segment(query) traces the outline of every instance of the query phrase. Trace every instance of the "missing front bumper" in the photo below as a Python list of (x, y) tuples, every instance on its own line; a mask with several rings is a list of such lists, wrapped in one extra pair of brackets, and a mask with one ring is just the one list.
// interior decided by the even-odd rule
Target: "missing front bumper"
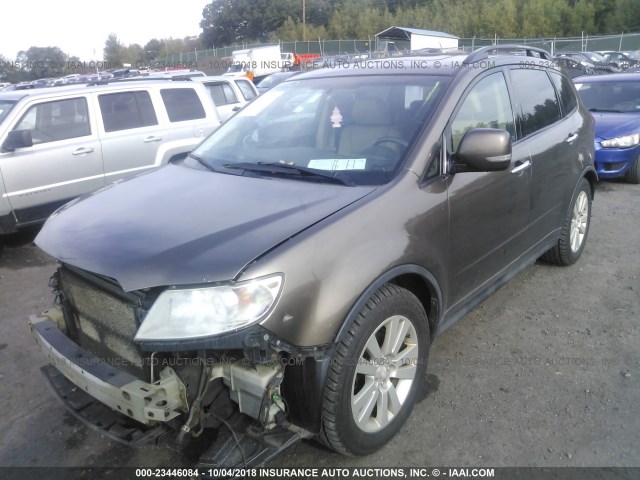
[(109, 365), (77, 345), (60, 331), (52, 321), (47, 318), (31, 316), (29, 325), (41, 350), (49, 359), (53, 366), (73, 384), (100, 402), (114, 410), (147, 426), (152, 426), (172, 420), (188, 409), (185, 387), (172, 369), (168, 367), (160, 372), (160, 380), (151, 384), (140, 380), (128, 373), (124, 372)]

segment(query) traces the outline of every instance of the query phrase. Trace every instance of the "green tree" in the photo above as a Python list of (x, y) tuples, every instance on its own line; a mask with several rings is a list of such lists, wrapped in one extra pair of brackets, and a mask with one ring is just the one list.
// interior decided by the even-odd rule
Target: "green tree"
[(200, 25), (203, 30), (202, 41), (205, 47), (209, 48), (253, 41), (267, 41), (271, 33), (281, 27), (289, 16), (300, 9), (300, 2), (296, 0), (215, 0), (203, 9), (203, 18)]
[(20, 52), (19, 57), (26, 67), (25, 69), (27, 73), (25, 80), (33, 80), (41, 78), (62, 77), (66, 72), (66, 66), (68, 59), (67, 55), (58, 47), (38, 47), (32, 46), (25, 52)]
[(146, 62), (150, 64), (153, 61), (161, 57), (162, 44), (159, 40), (154, 38), (147, 42), (143, 48), (144, 50), (144, 58)]
[(119, 41), (117, 35), (114, 33), (109, 34), (105, 43), (104, 52), (104, 60), (109, 64), (115, 67), (120, 66), (125, 63), (125, 48), (123, 44)]

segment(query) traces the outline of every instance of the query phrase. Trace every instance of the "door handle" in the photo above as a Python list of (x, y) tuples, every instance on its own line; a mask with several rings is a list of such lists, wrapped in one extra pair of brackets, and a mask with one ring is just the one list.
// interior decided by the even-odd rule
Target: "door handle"
[(87, 148), (83, 147), (79, 147), (81, 148), (78, 148), (72, 152), (72, 155), (80, 155), (92, 153), (94, 152), (94, 148), (92, 147)]
[(517, 174), (523, 171), (531, 166), (531, 162), (528, 158), (526, 161), (522, 162), (517, 162), (515, 167), (510, 171), (513, 174)]
[(148, 143), (162, 141), (163, 137), (159, 136), (150, 136), (144, 139), (144, 143)]
[(578, 138), (578, 134), (576, 133), (572, 133), (567, 137), (565, 141), (568, 143), (570, 143), (577, 139)]

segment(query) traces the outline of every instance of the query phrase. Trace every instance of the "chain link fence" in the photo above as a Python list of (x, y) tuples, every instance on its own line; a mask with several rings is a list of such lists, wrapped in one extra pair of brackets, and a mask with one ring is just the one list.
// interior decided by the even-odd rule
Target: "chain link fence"
[(640, 33), (601, 36), (561, 37), (535, 38), (502, 38), (498, 37), (490, 38), (460, 38), (459, 43), (460, 47), (469, 51), (484, 46), (503, 44), (516, 44), (532, 46), (543, 48), (553, 53), (560, 51), (631, 51), (640, 50)]
[[(409, 41), (398, 41), (392, 42), (380, 40), (375, 36), (359, 40), (323, 40), (319, 39), (314, 41), (286, 41), (268, 44), (260, 43), (243, 44), (206, 50), (200, 50), (172, 55), (158, 60), (157, 64), (166, 66), (197, 65), (199, 59), (210, 58), (226, 58), (231, 57), (233, 51), (270, 45), (280, 45), (282, 52), (292, 52), (298, 54), (311, 54), (327, 57), (346, 55), (360, 55), (375, 56), (383, 51), (392, 55), (407, 52), (409, 48)], [(618, 35), (569, 37), (529, 38), (502, 38), (498, 37), (488, 38), (459, 38), (459, 48), (469, 51), (484, 46), (503, 44), (517, 44), (533, 46), (543, 48), (551, 52), (575, 50), (582, 51), (602, 51), (606, 50), (623, 51), (629, 51), (640, 50), (640, 33), (630, 33)]]

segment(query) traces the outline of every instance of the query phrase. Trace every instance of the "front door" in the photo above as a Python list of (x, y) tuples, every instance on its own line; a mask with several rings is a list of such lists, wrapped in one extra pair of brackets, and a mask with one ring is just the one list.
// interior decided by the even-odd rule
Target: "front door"
[(90, 118), (87, 99), (84, 95), (50, 101), (39, 101), (26, 105), (23, 112), (10, 130), (25, 130), (30, 132), (33, 142), (33, 146), (0, 153), (0, 167), (6, 190), (5, 195), (15, 213), (18, 224), (26, 224), (43, 220), (58, 207), (79, 195), (93, 191), (104, 185), (104, 177), (101, 148), (95, 126)]
[(449, 177), (450, 235), (450, 305), (453, 306), (479, 289), (488, 281), (521, 255), (526, 242), (531, 192), (531, 160), (528, 152), (516, 141), (514, 113), (504, 73), (499, 71), (484, 76), (471, 87), (450, 122), (447, 132), (450, 158), (455, 158), (455, 153), (464, 134), (473, 128), (497, 128), (506, 130), (511, 134), (513, 143), (512, 161), (508, 170), (496, 172), (472, 172), (458, 173)]

